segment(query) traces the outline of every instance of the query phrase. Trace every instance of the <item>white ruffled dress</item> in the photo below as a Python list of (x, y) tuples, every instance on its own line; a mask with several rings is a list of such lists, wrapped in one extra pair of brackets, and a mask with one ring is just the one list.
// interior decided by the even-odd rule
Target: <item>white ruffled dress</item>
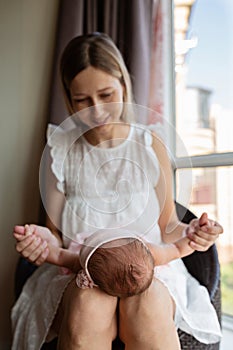
[[(52, 170), (57, 179), (57, 188), (64, 194), (65, 202), (62, 218), (62, 228), (64, 243), (67, 247), (70, 241), (80, 234), (80, 241), (88, 235), (102, 228), (114, 229), (121, 228), (137, 231), (146, 241), (157, 243), (161, 242), (160, 230), (158, 224), (160, 209), (155, 189), (159, 176), (159, 165), (158, 160), (152, 148), (152, 139), (151, 132), (144, 126), (137, 124), (132, 124), (127, 138), (117, 146), (109, 148), (99, 147), (94, 147), (88, 143), (84, 137), (80, 135), (80, 130), (73, 124), (68, 129), (49, 125), (48, 130), (48, 144), (50, 148), (53, 161)], [(12, 350), (36, 350), (40, 349), (44, 341), (52, 339), (55, 335), (51, 333), (50, 328), (65, 289), (74, 276), (70, 275), (62, 275), (57, 267), (46, 264), (37, 270), (27, 281), (19, 298), (12, 310), (12, 322), (14, 334)], [(175, 319), (177, 327), (190, 334), (203, 343), (214, 343), (219, 341), (221, 337), (221, 331), (215, 310), (210, 301), (207, 289), (199, 284), (188, 272), (182, 261), (178, 259), (166, 265), (155, 268), (155, 275), (166, 285), (176, 304), (176, 315)]]

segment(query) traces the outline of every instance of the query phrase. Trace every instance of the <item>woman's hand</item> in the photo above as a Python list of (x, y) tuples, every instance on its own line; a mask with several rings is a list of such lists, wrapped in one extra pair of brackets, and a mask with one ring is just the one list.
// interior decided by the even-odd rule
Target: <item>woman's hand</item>
[(203, 213), (199, 219), (193, 219), (187, 227), (186, 230), (186, 236), (190, 239), (190, 243), (189, 243), (192, 248), (199, 251), (205, 251), (209, 249), (215, 242), (216, 240), (219, 236), (219, 234), (223, 233), (223, 229), (221, 225), (218, 223), (212, 220), (208, 219), (207, 213)]
[(57, 238), (53, 235), (49, 229), (45, 227), (34, 225), (27, 225), (23, 226), (15, 226), (13, 234), (16, 240), (16, 250), (25, 258), (31, 262), (38, 266), (43, 264), (47, 259), (49, 255), (50, 251), (47, 245), (51, 245), (55, 247), (59, 247), (59, 243)]

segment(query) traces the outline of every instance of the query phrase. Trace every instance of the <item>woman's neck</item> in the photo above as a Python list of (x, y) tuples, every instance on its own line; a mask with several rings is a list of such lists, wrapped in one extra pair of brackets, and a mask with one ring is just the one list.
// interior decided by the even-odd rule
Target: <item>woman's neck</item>
[(86, 139), (91, 145), (96, 146), (102, 148), (108, 148), (115, 147), (122, 143), (128, 136), (130, 127), (130, 125), (125, 123), (111, 123), (113, 124), (108, 124), (88, 130), (84, 135)]

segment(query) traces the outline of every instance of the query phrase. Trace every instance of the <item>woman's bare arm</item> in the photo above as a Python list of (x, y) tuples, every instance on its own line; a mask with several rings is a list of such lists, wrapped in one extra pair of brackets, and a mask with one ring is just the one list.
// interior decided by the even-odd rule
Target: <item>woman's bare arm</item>
[(160, 214), (159, 221), (158, 221), (161, 231), (162, 238), (164, 242), (169, 243), (176, 241), (182, 237), (183, 232), (187, 225), (180, 222), (177, 216), (174, 202), (173, 193), (173, 172), (171, 167), (171, 163), (168, 156), (166, 148), (162, 140), (154, 134), (153, 141), (153, 148), (155, 153), (158, 159), (160, 168), (160, 175), (158, 183), (155, 190), (158, 198), (161, 212)]
[(207, 214), (203, 213), (199, 219), (193, 219), (188, 226), (180, 221), (177, 216), (173, 196), (173, 174), (170, 161), (164, 143), (154, 134), (153, 141), (153, 148), (158, 158), (160, 169), (160, 177), (156, 187), (156, 191), (159, 202), (161, 213), (158, 221), (161, 231), (162, 240), (167, 243), (175, 242), (186, 235), (189, 238), (191, 247), (196, 250), (201, 251), (206, 251), (216, 240), (223, 231), (222, 225), (212, 220), (207, 219)]

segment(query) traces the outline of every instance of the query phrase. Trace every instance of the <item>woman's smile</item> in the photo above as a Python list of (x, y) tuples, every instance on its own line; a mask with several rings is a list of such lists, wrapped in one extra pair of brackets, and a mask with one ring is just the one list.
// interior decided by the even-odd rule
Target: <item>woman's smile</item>
[(108, 120), (109, 122), (111, 118), (111, 115), (106, 115), (108, 116), (102, 116), (99, 118), (92, 118), (93, 125), (94, 124), (98, 125), (96, 126), (101, 126), (107, 124)]

